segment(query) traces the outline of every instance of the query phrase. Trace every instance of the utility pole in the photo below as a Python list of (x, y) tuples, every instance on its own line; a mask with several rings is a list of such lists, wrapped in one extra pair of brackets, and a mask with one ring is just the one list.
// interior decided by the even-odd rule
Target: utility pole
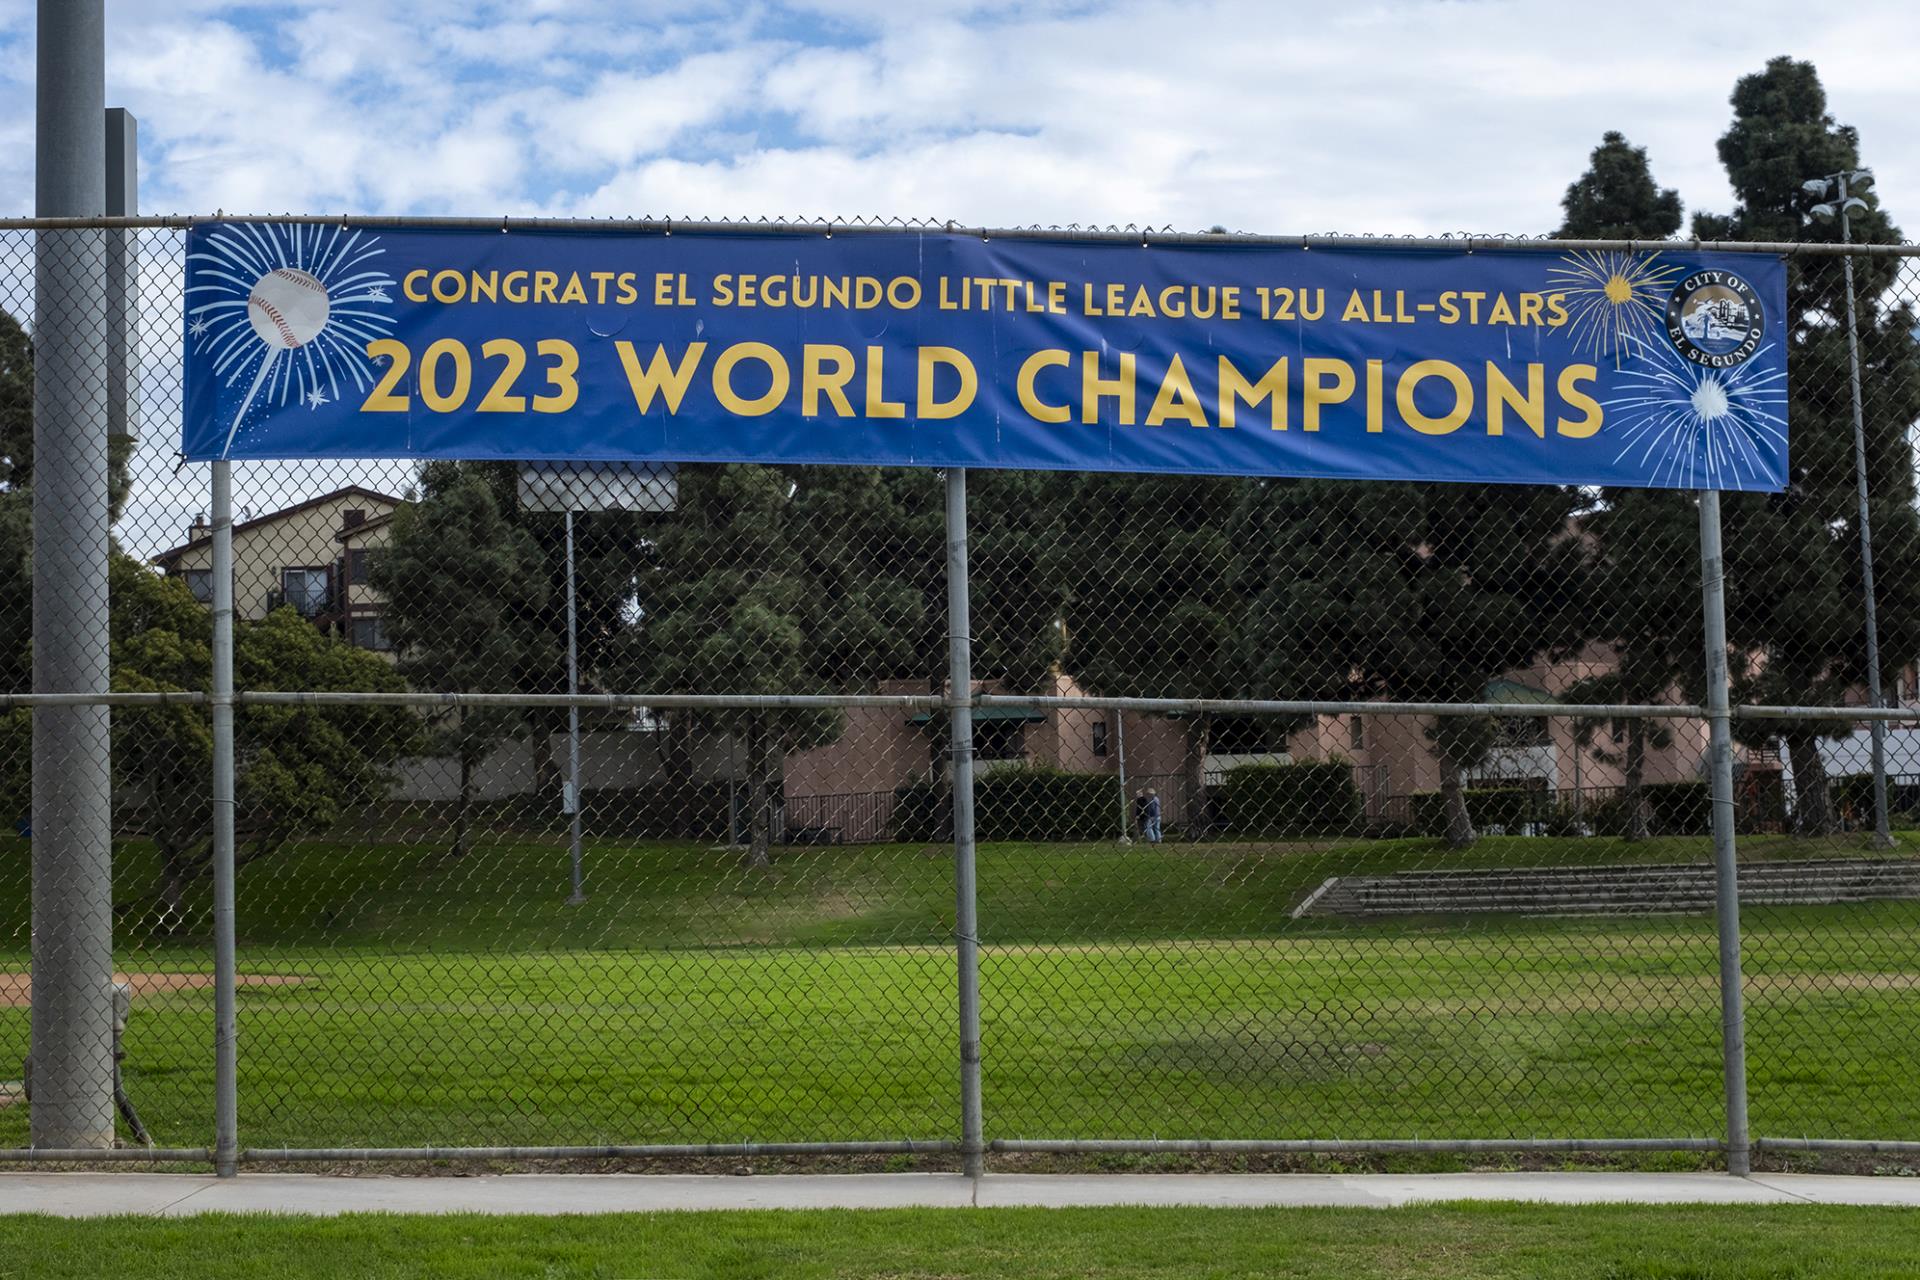
[[(37, 1149), (99, 1149), (114, 1145), (114, 1102), (109, 711), (98, 704), (34, 707), (32, 758), (32, 1066), (31, 1141)], [(101, 324), (107, 312), (106, 232), (96, 229), (35, 233), (33, 553), (33, 691), (37, 694), (102, 695), (108, 691), (108, 413)], [(36, 215), (44, 217), (99, 217), (106, 204), (104, 0), (39, 0), (37, 12), (36, 125)]]

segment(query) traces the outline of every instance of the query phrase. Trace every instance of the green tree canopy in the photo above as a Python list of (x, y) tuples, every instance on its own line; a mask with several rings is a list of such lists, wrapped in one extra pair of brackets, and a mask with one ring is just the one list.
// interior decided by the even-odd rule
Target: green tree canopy
[[(1788, 258), (1789, 412), (1792, 434), (1792, 484), (1785, 495), (1733, 495), (1724, 504), (1729, 629), (1738, 701), (1834, 706), (1865, 685), (1864, 609), (1842, 263), (1832, 258)], [(1920, 348), (1915, 341), (1916, 318), (1894, 288), (1904, 260), (1868, 257), (1854, 260), (1856, 320), (1860, 331), (1865, 437), (1883, 678), (1920, 652), (1920, 532), (1908, 429), (1920, 415)], [(1861, 167), (1857, 132), (1834, 121), (1813, 64), (1780, 57), (1738, 82), (1731, 98), (1735, 118), (1717, 147), (1738, 200), (1731, 215), (1695, 215), (1695, 234), (1706, 239), (1835, 242), (1841, 234), (1836, 222), (1814, 216), (1805, 181)], [(1794, 774), (1796, 823), (1809, 834), (1831, 830), (1833, 818), (1819, 739), (1843, 735), (1854, 726), (1842, 721), (1740, 722), (1735, 730), (1753, 746), (1784, 738)], [(1895, 243), (1901, 234), (1869, 190), (1851, 225), (1855, 242)]]
[[(657, 540), (639, 576), (641, 625), (630, 661), (634, 685), (662, 692), (774, 695), (856, 690), (923, 665), (929, 645), (927, 548), (907, 541), (926, 521), (913, 515), (908, 482), (867, 468), (731, 466), (686, 466), (679, 474), (679, 509), (659, 523)], [(678, 718), (727, 734), (745, 747), (751, 864), (770, 862), (770, 813), (784, 755), (836, 740), (846, 717), (835, 710), (767, 710), (725, 710)]]
[(1622, 133), (1609, 130), (1591, 154), (1588, 170), (1569, 186), (1562, 201), (1564, 220), (1555, 237), (1578, 239), (1643, 239), (1671, 237), (1681, 226), (1682, 208), (1677, 189), (1660, 188), (1652, 177), (1645, 148), (1634, 148)]
[[(379, 802), (389, 793), (391, 764), (419, 749), (416, 719), (404, 708), (385, 706), (268, 706), (243, 703), (236, 711), (236, 864), (241, 867), (278, 852), (299, 837), (324, 831), (350, 807)], [(138, 804), (164, 868), (158, 894), (171, 922), (180, 921), (186, 887), (209, 871), (211, 853), (212, 726), (205, 706), (118, 707), (113, 714), (113, 762), (116, 792)], [(211, 672), (211, 617), (179, 578), (160, 577), (148, 567), (116, 552), (111, 567), (112, 688), (117, 692), (207, 691)], [(288, 607), (260, 621), (239, 621), (235, 628), (235, 682), (245, 690), (377, 692), (400, 690), (402, 682), (386, 661), (325, 635)]]
[[(1697, 559), (1697, 508), (1691, 492), (1613, 488), (1601, 491), (1579, 522), (1590, 565), (1579, 599), (1580, 624), (1569, 656), (1593, 644), (1603, 669), (1583, 677), (1563, 693), (1572, 701), (1644, 704), (1665, 700), (1673, 687), (1696, 687), (1704, 658), (1698, 574), (1678, 570)], [(1620, 132), (1608, 132), (1592, 154), (1589, 170), (1568, 187), (1558, 238), (1657, 239), (1672, 235), (1681, 225), (1681, 208), (1676, 190), (1660, 188), (1653, 178), (1645, 149), (1632, 147)], [(1669, 737), (1661, 721), (1629, 717), (1611, 725), (1625, 740), (1617, 762), (1621, 766), (1627, 839), (1646, 838), (1649, 818), (1643, 787), (1648, 748), (1666, 745)], [(1576, 725), (1577, 750), (1590, 748), (1597, 725)]]
[[(1072, 486), (1048, 553), (1049, 577), (1061, 583), (1067, 664), (1094, 692), (1114, 696), (1220, 699), (1249, 696), (1252, 683), (1243, 640), (1250, 595), (1248, 564), (1262, 548), (1238, 545), (1231, 522), (1236, 493), (1258, 482), (1214, 477), (1098, 474), (1081, 477)], [(1189, 825), (1203, 829), (1208, 811), (1204, 762), (1211, 748), (1212, 715), (1181, 716)]]
[[(1558, 487), (1382, 484), (1315, 481), (1271, 483), (1250, 491), (1239, 523), (1258, 534), (1238, 541), (1267, 548), (1257, 576), (1262, 585), (1249, 612), (1250, 658), (1262, 691), (1277, 697), (1326, 696), (1344, 683), (1347, 697), (1416, 702), (1479, 702), (1490, 681), (1571, 644), (1577, 636), (1582, 553), (1569, 525), (1579, 493)], [(1484, 717), (1437, 717), (1426, 733), (1440, 759), (1449, 844), (1463, 848), (1475, 839), (1463, 792), (1465, 774), (1485, 760), (1494, 743), (1493, 723)]]
[[(370, 584), (386, 597), (385, 626), (399, 657), (399, 672), (415, 689), (447, 693), (510, 692), (544, 680), (562, 658), (542, 624), (549, 588), (539, 547), (530, 533), (510, 521), (485, 473), (454, 463), (431, 463), (423, 470), (421, 499), (396, 511), (389, 549), (372, 570)], [(459, 771), (459, 790), (449, 858), (457, 859), (467, 853), (475, 771), (494, 747), (529, 730), (529, 718), (515, 708), (455, 707), (431, 716), (434, 752), (454, 758)]]

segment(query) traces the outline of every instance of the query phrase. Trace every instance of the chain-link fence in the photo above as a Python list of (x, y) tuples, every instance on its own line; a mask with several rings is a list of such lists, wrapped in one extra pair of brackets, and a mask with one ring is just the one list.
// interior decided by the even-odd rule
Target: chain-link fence
[[(87, 229), (0, 229), (0, 778), (0, 1158), (212, 1159), (222, 1139), (245, 1161), (482, 1155), (880, 1154), (1681, 1150), (1746, 1160), (1748, 1115), (1758, 1151), (1920, 1152), (1920, 528), (1910, 427), (1920, 418), (1919, 264), (1905, 247), (1866, 250), (1788, 249), (1793, 486), (1783, 495), (1725, 494), (1709, 523), (1694, 492), (837, 467), (535, 468), (500, 462), (234, 462), (227, 537), (207, 466), (180, 464), (183, 230), (153, 221)], [(1725, 636), (1736, 883), (1718, 866), (1702, 531), (1724, 538)], [(42, 547), (97, 568), (57, 599), (28, 550), (62, 508), (106, 510), (113, 541)], [(109, 426), (52, 479), (33, 462), (35, 396), (43, 410)], [(44, 1138), (36, 1109), (85, 1107), (122, 1145), (81, 1154)], [(1870, 701), (1861, 512), (1871, 515), (1881, 710)], [(83, 329), (53, 333), (33, 321), (47, 289), (89, 289)], [(232, 606), (233, 697), (214, 686), (215, 601)], [(71, 642), (34, 650), (31, 607), (63, 610)], [(231, 804), (215, 800), (224, 707), (233, 725)], [(1856, 316), (1860, 446), (1846, 323)], [(219, 835), (231, 820), (234, 875), (222, 884)], [(231, 907), (231, 983), (214, 945)]]

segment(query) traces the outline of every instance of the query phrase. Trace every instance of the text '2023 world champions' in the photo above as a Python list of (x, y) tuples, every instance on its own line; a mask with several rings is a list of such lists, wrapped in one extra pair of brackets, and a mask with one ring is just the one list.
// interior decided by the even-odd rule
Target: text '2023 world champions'
[(926, 232), (812, 233), (479, 231), (205, 222), (190, 231), (184, 323), (188, 373), (183, 438), (187, 458), (426, 458), (955, 466), (1750, 490), (1784, 488), (1788, 453), (1784, 267), (1775, 256), (1670, 250), (1449, 249), (1063, 241)]

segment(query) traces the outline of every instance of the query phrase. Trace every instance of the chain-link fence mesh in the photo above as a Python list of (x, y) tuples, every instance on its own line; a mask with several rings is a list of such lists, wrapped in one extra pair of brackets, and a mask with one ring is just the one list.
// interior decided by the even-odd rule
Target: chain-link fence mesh
[[(248, 1150), (749, 1143), (955, 1143), (960, 1137), (951, 704), (973, 707), (985, 1137), (1009, 1149), (1052, 1141), (1660, 1140), (1711, 1147), (1726, 1129), (1697, 501), (1689, 492), (973, 471), (968, 478), (974, 688), (951, 689), (943, 480), (934, 472), (843, 467), (690, 466), (652, 471), (366, 461), (233, 464), (239, 1127)], [(1752, 1130), (1764, 1139), (1920, 1138), (1920, 834), (1920, 541), (1910, 429), (1920, 414), (1915, 259), (1883, 253), (1854, 260), (1883, 702), (1917, 713), (1885, 730), (1887, 837), (1876, 834), (1852, 390), (1841, 257), (1790, 256), (1792, 489), (1723, 498)], [(0, 724), (0, 1148), (28, 1147), (33, 956), (32, 851), (86, 802), (67, 786), (32, 803), (33, 716), (111, 717), (113, 972), (127, 990), (120, 1141), (197, 1152), (215, 1136), (210, 658), (214, 515), (206, 468), (175, 461), (183, 359), (180, 230), (39, 231), (39, 278), (104, 289), (74, 376), (111, 421), (110, 682), (122, 706), (10, 710)], [(31, 691), (35, 231), (0, 231), (0, 656), (8, 695)]]

